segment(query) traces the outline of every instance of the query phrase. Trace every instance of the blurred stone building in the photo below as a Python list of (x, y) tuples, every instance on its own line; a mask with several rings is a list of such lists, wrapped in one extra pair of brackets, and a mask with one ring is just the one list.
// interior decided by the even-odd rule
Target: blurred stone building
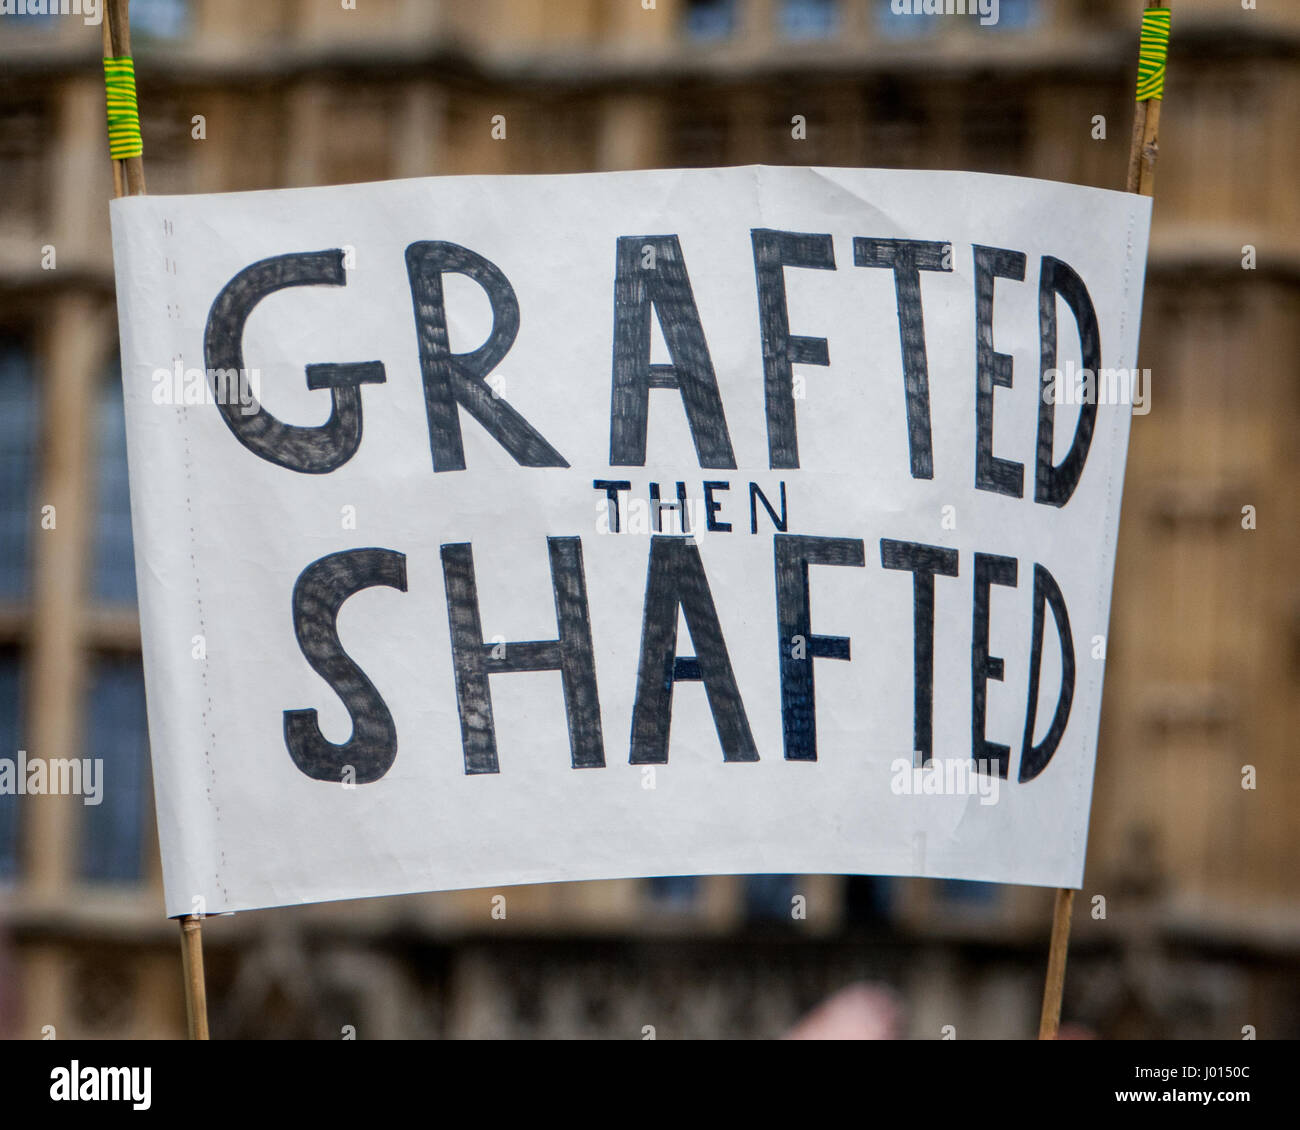
[[(1300, 586), (1297, 582), (1300, 295), (1300, 5), (1177, 0), (1140, 361), (1152, 370), (1152, 412), (1134, 421), (1113, 611), (1087, 885), (1077, 901), (1065, 1015), (1106, 1036), (1299, 1036), (1300, 775), (1293, 770), (1300, 717)], [(1122, 188), (1132, 113), (1140, 0), (1002, 0), (994, 26), (971, 17), (896, 15), (885, 0), (134, 0), (131, 7), (150, 191), (209, 192), (459, 173), (524, 173), (752, 163), (972, 169)], [(175, 924), (163, 920), (140, 666), (107, 213), (110, 188), (98, 30), (77, 16), (0, 16), (0, 735), (0, 755), (104, 757), (109, 795), (95, 808), (74, 797), (0, 797), (0, 1031), (16, 1036), (174, 1036), (185, 1030)], [(212, 918), (205, 930), (214, 1035), (237, 1036), (553, 1035), (775, 1035), (834, 988), (864, 978), (896, 987), (913, 1037), (1029, 1036), (1037, 1023), (1051, 892), (937, 881), (778, 876), (627, 881), (507, 889), (506, 919), (493, 918), (492, 891), (472, 891)], [(792, 918), (793, 896), (806, 897), (807, 919)]]

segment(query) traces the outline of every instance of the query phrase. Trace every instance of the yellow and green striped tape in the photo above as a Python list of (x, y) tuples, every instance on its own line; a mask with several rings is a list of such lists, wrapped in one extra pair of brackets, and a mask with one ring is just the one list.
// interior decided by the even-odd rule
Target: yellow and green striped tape
[(1143, 11), (1141, 27), (1136, 101), (1162, 99), (1166, 65), (1166, 59), (1171, 27), (1171, 10), (1167, 8), (1148, 8)]
[(143, 152), (133, 62), (131, 57), (103, 58), (110, 157), (115, 160), (141, 156)]

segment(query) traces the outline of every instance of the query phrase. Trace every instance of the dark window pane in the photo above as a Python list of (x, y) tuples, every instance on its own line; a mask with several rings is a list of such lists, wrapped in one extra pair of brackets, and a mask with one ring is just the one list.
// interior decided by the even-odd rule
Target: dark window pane
[(1000, 0), (997, 23), (991, 26), (1001, 28), (1018, 29), (1031, 27), (1037, 23), (1040, 14), (1038, 0)]
[(1019, 29), (1031, 26), (1037, 22), (1039, 15), (1039, 0), (986, 0), (982, 6), (979, 0), (966, 0), (959, 11), (956, 6), (949, 12), (942, 3), (937, 11), (927, 11), (925, 0), (875, 0), (876, 23), (887, 35), (903, 37), (924, 34), (935, 31), (944, 20), (969, 22), (990, 30), (1001, 28)]
[(176, 39), (188, 34), (190, 21), (189, 0), (131, 0), (130, 13), (131, 33), (135, 36), (163, 39)]
[(848, 876), (845, 883), (844, 904), (844, 917), (847, 924), (857, 926), (883, 926), (890, 920), (893, 904), (894, 882), (890, 877), (870, 876)]
[(100, 774), (103, 786), (101, 804), (86, 806), (82, 856), (82, 874), (85, 879), (103, 881), (135, 881), (141, 877), (147, 806), (149, 802), (148, 747), (142, 667), (138, 657), (102, 659), (95, 666), (89, 692), (84, 757), (103, 759)]
[(781, 30), (784, 35), (793, 39), (820, 38), (829, 36), (836, 31), (839, 20), (839, 0), (784, 0), (780, 15)]
[(673, 909), (688, 909), (694, 904), (697, 897), (698, 876), (661, 876), (650, 878), (649, 883), (650, 893), (653, 900)]
[(929, 34), (936, 30), (938, 23), (938, 16), (918, 14), (921, 7), (920, 0), (894, 8), (890, 0), (874, 0), (875, 24), (887, 37), (907, 38)]
[(744, 898), (746, 917), (752, 920), (790, 920), (793, 906), (792, 899), (795, 893), (795, 877), (788, 875), (755, 875), (746, 877)]
[(29, 587), (29, 553), (33, 531), (37, 528), (39, 517), (33, 504), (33, 484), (37, 423), (37, 406), (29, 353), (23, 345), (12, 338), (0, 337), (0, 599), (25, 597)]
[(3, 18), (6, 26), (14, 26), (25, 29), (31, 29), (54, 30), (57, 25), (54, 14), (47, 10), (39, 11), (28, 11), (25, 4), (21, 11), (17, 10), (5, 13)]
[(866, 150), (862, 157), (862, 163), (870, 167), (893, 168), (923, 168), (935, 161), (934, 132), (931, 127), (923, 84), (888, 76), (866, 86), (863, 112)]
[(97, 469), (93, 593), (96, 598), (107, 601), (135, 603), (136, 589), (128, 486), (123, 394), (118, 365), (114, 363), (101, 385), (97, 414), (98, 465)]
[[(33, 250), (45, 244), (50, 223), (54, 148), (48, 141), (55, 133), (54, 96), (42, 96), (31, 84), (14, 81), (7, 84), (3, 111), (0, 115), (0, 169), (4, 170), (6, 194), (0, 216), (0, 228), (6, 240), (31, 240)], [(37, 22), (30, 19), (16, 19), (12, 16), (0, 16), (0, 24), (6, 31), (15, 26), (21, 28)]]
[(998, 894), (998, 885), (994, 883), (959, 880), (943, 880), (941, 889), (944, 898), (950, 903), (971, 906), (990, 906), (996, 901)]
[(732, 34), (735, 24), (735, 0), (688, 0), (685, 13), (686, 31), (691, 38), (705, 40), (724, 38)]
[[(2, 651), (0, 655), (0, 757), (16, 765), (21, 731), (21, 677), (19, 656), (13, 651)], [(22, 798), (12, 792), (0, 794), (0, 882), (10, 881), (16, 876), (18, 861), (19, 803)]]

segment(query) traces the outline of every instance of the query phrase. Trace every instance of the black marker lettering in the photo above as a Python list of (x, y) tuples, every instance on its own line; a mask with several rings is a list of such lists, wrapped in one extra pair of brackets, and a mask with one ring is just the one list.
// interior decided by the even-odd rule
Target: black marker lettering
[(261, 300), (276, 291), (297, 286), (345, 286), (342, 250), (288, 254), (261, 260), (240, 271), (221, 291), (211, 306), (205, 329), (204, 344), (205, 363), (217, 406), (227, 426), (242, 445), (269, 462), (301, 473), (326, 474), (345, 464), (357, 451), (362, 437), (361, 384), (385, 382), (384, 366), (379, 362), (306, 365), (307, 384), (311, 390), (330, 389), (332, 412), (324, 425), (304, 426), (286, 424), (264, 409), (250, 392), (233, 401), (218, 388), (218, 373), (244, 371), (243, 334), (248, 317)]
[(810, 564), (863, 567), (865, 563), (863, 540), (778, 534), (774, 536), (774, 553), (781, 684), (781, 696), (785, 759), (800, 761), (817, 761), (815, 692), (813, 662), (815, 658), (849, 660), (852, 656), (848, 637), (814, 635), (811, 630), (811, 607), (808, 570)]
[(880, 547), (881, 565), (887, 569), (911, 571), (913, 576), (914, 686), (914, 730), (913, 747), (915, 764), (921, 768), (933, 755), (933, 707), (935, 575), (958, 576), (958, 552), (953, 549), (916, 543), (881, 539)]
[[(1075, 655), (1067, 608), (1058, 585), (1046, 567), (1036, 564), (1034, 570), (1033, 621), (1026, 723), (1019, 774), (1020, 782), (1031, 780), (1040, 774), (1051, 760), (1065, 731), (1072, 703), (1075, 681)], [(1062, 681), (1057, 703), (1049, 729), (1042, 742), (1037, 747), (1032, 744), (1033, 730), (1037, 712), (1046, 604), (1051, 606), (1061, 647)]]
[[(701, 468), (736, 468), (736, 464), (715, 373), (679, 243), (676, 235), (620, 237), (617, 241), (614, 298), (613, 372), (610, 431), (610, 465), (645, 466), (646, 457), (650, 389), (673, 389), (679, 391)], [(667, 365), (651, 364), (651, 311), (656, 312), (672, 362)]]
[[(667, 764), (674, 683), (687, 680), (703, 681), (725, 761), (757, 761), (758, 755), (699, 552), (691, 538), (656, 536), (651, 539), (640, 656), (632, 724), (630, 759), (631, 764)], [(678, 608), (683, 612), (695, 652), (694, 658), (677, 656)]]
[(971, 758), (977, 762), (986, 759), (996, 766), (997, 775), (1006, 778), (1008, 771), (1009, 746), (987, 741), (985, 735), (987, 704), (987, 681), (991, 679), (1002, 680), (1004, 676), (1004, 659), (989, 655), (990, 587), (994, 584), (1010, 587), (1017, 586), (1018, 565), (1016, 558), (976, 553), (974, 567), (974, 605), (972, 635), (972, 747)]
[(751, 232), (759, 310), (769, 451), (769, 467), (774, 468), (798, 468), (799, 462), (793, 384), (793, 364), (829, 366), (828, 342), (824, 339), (791, 335), (784, 272), (786, 266), (835, 270), (832, 237), (828, 234), (807, 234), (754, 228)]
[(855, 266), (893, 269), (901, 347), (912, 478), (933, 479), (933, 462), (929, 382), (919, 271), (951, 271), (951, 244), (943, 242), (890, 239), (871, 239), (858, 237), (853, 241)]
[(444, 544), (441, 552), (466, 774), (498, 773), (499, 769), (489, 676), (502, 673), (557, 670), (561, 673), (573, 768), (603, 767), (605, 760), (581, 543), (577, 537), (551, 537), (547, 538), (558, 629), (558, 639), (490, 644), (483, 640), (471, 543)]
[(343, 649), (338, 633), (337, 619), (340, 608), (350, 595), (381, 584), (405, 592), (407, 588), (405, 555), (388, 549), (366, 548), (331, 554), (304, 568), (293, 588), (292, 609), (294, 630), (300, 649), (315, 672), (324, 678), (345, 705), (354, 724), (351, 738), (340, 746), (330, 742), (321, 734), (315, 709), (288, 710), (283, 715), (284, 738), (293, 763), (305, 774), (315, 780), (342, 782), (345, 766), (355, 770), (355, 783), (366, 784), (382, 778), (394, 762), (397, 750), (396, 728), (391, 713), (373, 683)]
[(1023, 281), (1026, 259), (1025, 253), (976, 245), (974, 249), (976, 302), (976, 343), (977, 363), (975, 488), (1019, 498), (1023, 496), (1023, 464), (993, 456), (994, 391), (996, 387), (1011, 387), (1013, 382), (1012, 357), (993, 349), (993, 324), (994, 278), (1004, 278)]
[(1057, 333), (1056, 296), (1060, 293), (1074, 314), (1080, 338), (1082, 369), (1092, 374), (1092, 395), (1082, 398), (1075, 434), (1069, 451), (1059, 466), (1053, 466), (1053, 439), (1056, 402), (1040, 394), (1035, 485), (1035, 501), (1063, 508), (1074, 492), (1083, 470), (1092, 439), (1097, 412), (1101, 364), (1099, 328), (1093, 303), (1081, 278), (1066, 263), (1045, 255), (1042, 260), (1039, 294), (1039, 317), (1042, 378), (1039, 392), (1047, 383), (1046, 373), (1057, 366)]
[[(568, 467), (567, 461), (506, 400), (496, 395), (485, 379), (503, 359), (515, 341), (520, 321), (519, 305), (512, 285), (498, 266), (474, 252), (451, 242), (428, 241), (409, 244), (405, 254), (417, 333), (419, 357), (434, 470), (440, 472), (466, 469), (458, 406), (469, 412), (520, 465), (531, 467)], [(449, 273), (465, 275), (484, 289), (491, 305), (494, 325), (486, 341), (472, 352), (457, 354), (450, 349), (442, 276)]]

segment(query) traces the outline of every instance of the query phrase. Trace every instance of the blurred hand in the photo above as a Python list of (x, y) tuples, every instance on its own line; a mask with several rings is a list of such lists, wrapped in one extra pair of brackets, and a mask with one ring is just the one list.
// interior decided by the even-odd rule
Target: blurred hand
[(811, 1040), (888, 1040), (901, 1038), (902, 1009), (896, 993), (884, 986), (861, 983), (841, 990), (822, 1003), (795, 1025), (783, 1038)]

